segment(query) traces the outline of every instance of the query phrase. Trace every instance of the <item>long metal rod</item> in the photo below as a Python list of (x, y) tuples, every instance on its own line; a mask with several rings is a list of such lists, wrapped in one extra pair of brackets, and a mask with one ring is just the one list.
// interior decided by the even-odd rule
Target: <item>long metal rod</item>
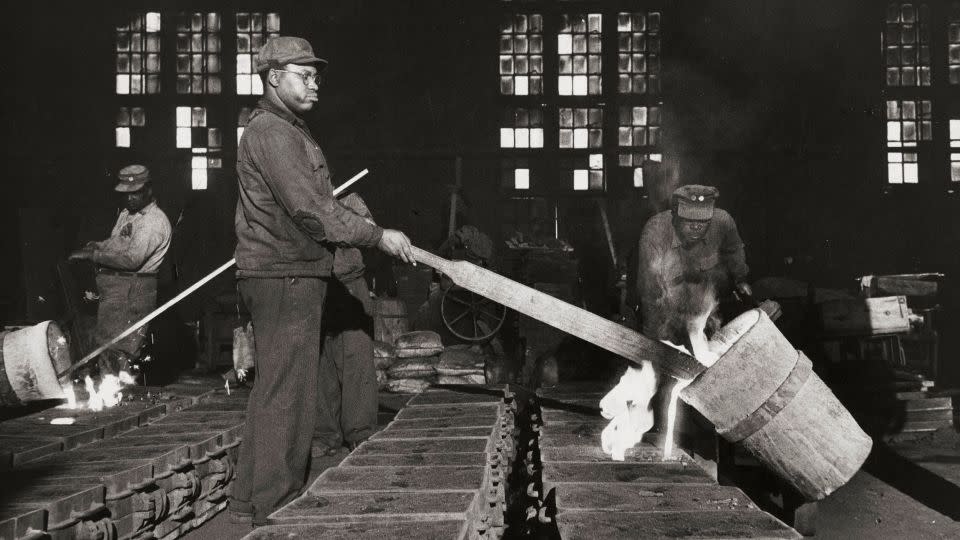
[[(85, 365), (112, 345), (128, 336), (201, 287), (235, 264), (237, 259), (233, 258), (228, 261), (159, 307), (107, 342), (103, 344), (58, 375), (61, 383), (69, 381), (69, 379), (76, 370)], [(337, 196), (348, 187), (369, 173), (369, 169), (364, 169), (335, 189), (332, 195)]]

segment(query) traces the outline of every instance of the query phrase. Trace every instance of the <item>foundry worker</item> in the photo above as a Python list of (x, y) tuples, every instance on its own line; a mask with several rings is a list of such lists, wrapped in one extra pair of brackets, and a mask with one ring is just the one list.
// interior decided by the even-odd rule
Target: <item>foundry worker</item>
[[(317, 402), (318, 414), (313, 443), (326, 455), (334, 455), (344, 443), (350, 451), (371, 436), (376, 428), (378, 407), (376, 370), (373, 359), (373, 305), (368, 285), (364, 277), (365, 265), (360, 249), (353, 247), (337, 247), (332, 268), (334, 279), (328, 283), (328, 293), (323, 322), (323, 341), (320, 368), (320, 388)], [(372, 223), (372, 215), (359, 195), (351, 194), (341, 199), (344, 205)]]
[[(171, 225), (166, 215), (156, 204), (149, 170), (144, 165), (134, 164), (120, 170), (115, 191), (122, 194), (124, 209), (119, 215), (109, 238), (98, 242), (90, 242), (68, 256), (70, 260), (91, 260), (96, 266), (96, 281), (100, 297), (95, 332), (95, 345), (100, 346), (120, 334), (152, 311), (156, 306), (158, 270), (169, 247), (171, 239)], [(147, 325), (143, 325), (136, 331), (108, 348), (99, 358), (101, 372), (117, 374), (121, 371), (129, 371), (129, 362), (138, 358), (147, 333)]]
[(649, 337), (689, 346), (690, 320), (706, 318), (704, 331), (708, 338), (720, 325), (719, 300), (733, 289), (739, 294), (751, 295), (750, 287), (745, 280), (748, 273), (743, 244), (733, 218), (725, 211), (714, 206), (720, 192), (714, 186), (686, 185), (675, 190), (671, 198), (671, 209), (659, 213), (650, 218), (644, 227), (639, 240), (637, 278), (633, 286), (638, 296), (643, 333)]
[(256, 350), (257, 378), (249, 399), (236, 479), (229, 504), (234, 520), (252, 519), (254, 526), (266, 523), (268, 514), (297, 496), (304, 484), (317, 412), (323, 310), (337, 247), (376, 247), (406, 262), (413, 262), (412, 246), (403, 232), (379, 228), (333, 198), (330, 172), (324, 155), (303, 119), (318, 101), (319, 76), (328, 63), (314, 55), (311, 45), (303, 38), (277, 37), (267, 40), (255, 59), (255, 67), (263, 82), (264, 94), (252, 112), (239, 144), (237, 160), (239, 196), (235, 220), (238, 289), (251, 314)]

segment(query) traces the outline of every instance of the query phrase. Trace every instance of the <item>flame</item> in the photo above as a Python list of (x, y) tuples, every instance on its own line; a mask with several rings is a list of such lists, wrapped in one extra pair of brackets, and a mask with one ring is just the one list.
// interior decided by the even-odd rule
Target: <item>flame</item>
[(653, 412), (649, 404), (656, 391), (657, 376), (650, 362), (643, 362), (640, 368), (629, 367), (618, 383), (600, 402), (601, 413), (604, 417), (612, 420), (601, 434), (601, 448), (616, 461), (623, 461), (627, 450), (636, 445), (653, 425), (654, 421)]
[[(620, 381), (600, 402), (601, 414), (611, 421), (601, 434), (601, 448), (614, 460), (623, 462), (627, 450), (641, 441), (643, 435), (653, 426), (654, 416), (649, 404), (657, 389), (657, 376), (650, 362), (644, 362), (640, 369), (629, 368)], [(686, 327), (694, 357), (706, 367), (712, 366), (719, 358), (719, 354), (711, 350), (705, 332), (706, 325), (716, 304), (716, 299), (710, 287), (691, 286), (686, 289), (685, 314), (687, 318)], [(675, 424), (677, 412), (677, 400), (682, 390), (692, 383), (692, 379), (677, 381), (671, 391), (667, 415), (663, 459), (671, 459), (673, 455)], [(686, 347), (663, 340), (664, 343), (687, 354), (692, 354)]]
[[(122, 387), (135, 384), (135, 380), (127, 371), (121, 371), (118, 375), (108, 374), (102, 377), (98, 385), (89, 375), (84, 378), (84, 387), (88, 397), (85, 407), (91, 410), (98, 411), (115, 406), (121, 403), (123, 399)], [(77, 399), (73, 384), (68, 382), (64, 387), (64, 393), (67, 403), (60, 405), (59, 408), (74, 409), (82, 408)]]

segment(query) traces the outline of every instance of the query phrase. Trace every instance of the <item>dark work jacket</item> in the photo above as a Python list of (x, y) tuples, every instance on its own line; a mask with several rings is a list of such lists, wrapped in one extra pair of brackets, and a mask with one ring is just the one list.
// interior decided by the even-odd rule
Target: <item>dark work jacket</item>
[(338, 247), (367, 247), (377, 245), (384, 230), (344, 206), (335, 198), (325, 157), (302, 120), (262, 97), (252, 112), (239, 144), (237, 159), (239, 196), (235, 218), (237, 277), (289, 277), (300, 276), (329, 277), (332, 273), (334, 250)]

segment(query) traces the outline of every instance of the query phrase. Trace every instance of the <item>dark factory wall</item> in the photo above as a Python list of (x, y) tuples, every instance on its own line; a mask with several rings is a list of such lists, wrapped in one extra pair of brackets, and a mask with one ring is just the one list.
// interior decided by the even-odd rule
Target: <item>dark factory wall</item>
[[(854, 276), (871, 273), (960, 270), (955, 193), (948, 193), (947, 170), (935, 170), (918, 186), (889, 189), (886, 184), (881, 57), (878, 45), (883, 3), (863, 1), (791, 1), (738, 0), (665, 2), (664, 54), (667, 143), (664, 153), (679, 157), (682, 180), (714, 184), (722, 188), (721, 202), (739, 221), (755, 277), (785, 273), (847, 287)], [(279, 2), (267, 6), (284, 12), (283, 32), (307, 36), (331, 63), (321, 103), (309, 120), (340, 181), (367, 166), (372, 174), (357, 187), (383, 225), (405, 229), (420, 246), (436, 247), (444, 235), (454, 156), (464, 155), (464, 187), (469, 219), (495, 235), (499, 225), (498, 122), (496, 40), (499, 2), (381, 1), (359, 0), (339, 2)], [(17, 25), (8, 25), (4, 116), (6, 179), (2, 211), (4, 265), (0, 265), (0, 317), (6, 321), (53, 317), (57, 308), (35, 298), (55, 291), (53, 264), (82, 241), (106, 235), (115, 213), (109, 176), (121, 163), (113, 149), (113, 25), (132, 6), (158, 7), (150, 2), (81, 4), (46, 0), (13, 8)], [(173, 220), (183, 214), (176, 258), (184, 286), (230, 257), (235, 190), (226, 161), (205, 192), (190, 191), (188, 182), (156, 182), (161, 203)], [(182, 177), (184, 171), (173, 155), (141, 151), (133, 156), (153, 164), (160, 179)], [(163, 2), (162, 9), (265, 6), (263, 2), (181, 2)], [(631, 216), (614, 212), (615, 230), (630, 229)], [(785, 269), (784, 257), (796, 262)]]

